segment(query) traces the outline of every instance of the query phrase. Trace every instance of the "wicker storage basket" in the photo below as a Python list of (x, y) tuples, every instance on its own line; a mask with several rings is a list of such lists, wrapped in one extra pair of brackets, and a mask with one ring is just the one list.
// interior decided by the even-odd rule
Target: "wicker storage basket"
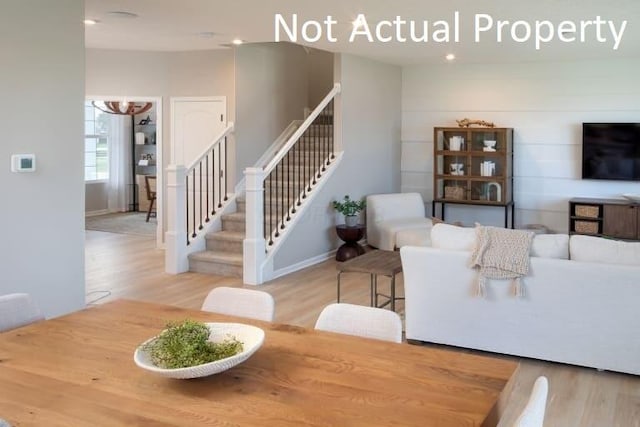
[(446, 199), (463, 200), (465, 191), (463, 187), (448, 186), (444, 186), (444, 195)]
[(580, 233), (589, 234), (598, 234), (598, 222), (588, 221), (584, 221), (576, 220), (574, 224), (574, 228), (576, 232)]
[(597, 206), (583, 205), (576, 205), (575, 208), (575, 215), (578, 216), (588, 218), (598, 218), (599, 214), (599, 207)]

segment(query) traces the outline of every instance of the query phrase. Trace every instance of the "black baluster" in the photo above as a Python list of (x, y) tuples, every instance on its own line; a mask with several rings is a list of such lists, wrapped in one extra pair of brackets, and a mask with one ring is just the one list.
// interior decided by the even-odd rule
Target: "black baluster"
[(187, 231), (186, 235), (187, 245), (191, 244), (190, 243), (189, 234), (189, 220), (188, 222), (189, 214), (189, 181), (188, 174), (185, 178), (186, 186), (186, 216), (186, 229)]
[(221, 180), (222, 174), (222, 163), (221, 146), (222, 145), (218, 144), (218, 177), (217, 175), (219, 189), (218, 202), (219, 200), (218, 207), (219, 208), (223, 207), (222, 206), (222, 178)]
[[(203, 222), (202, 224), (203, 217), (202, 210), (203, 206), (202, 181), (202, 160), (199, 164), (199, 185), (200, 205), (200, 221), (199, 230), (203, 230)], [(195, 168), (194, 171), (195, 173)]]
[(214, 146), (211, 150), (211, 215), (216, 215), (216, 147)]
[(209, 167), (208, 154), (206, 154), (204, 159), (205, 163), (205, 174), (206, 196), (206, 204), (205, 208), (206, 216), (205, 222), (209, 222), (210, 219), (209, 216)]
[[(327, 127), (324, 123), (321, 128), (322, 130), (322, 142), (321, 147), (322, 147), (321, 151), (322, 163), (322, 172), (326, 171), (327, 157), (328, 153), (327, 142), (328, 142), (326, 132)], [(327, 110), (328, 106), (324, 108)]]
[(192, 171), (193, 189), (192, 203), (193, 203), (192, 209), (193, 213), (193, 231), (192, 238), (195, 238), (197, 234), (196, 233), (196, 213), (195, 200), (195, 196), (196, 180), (195, 167)]
[(225, 192), (224, 201), (228, 201), (228, 191), (227, 174), (228, 168), (227, 170), (228, 165), (227, 146), (227, 138), (225, 135), (224, 140), (224, 172), (223, 170), (224, 184)]
[[(291, 191), (292, 189), (295, 193), (295, 186), (291, 189), (291, 186), (295, 184), (292, 180), (291, 173), (291, 150), (289, 150), (286, 155), (287, 163), (287, 175), (288, 179), (287, 198), (287, 221), (291, 220), (290, 214), (291, 208), (290, 210), (291, 202)], [(295, 202), (293, 205), (293, 213), (295, 213)]]
[(278, 225), (279, 217), (279, 202), (278, 200), (280, 187), (281, 183), (279, 183), (279, 174), (278, 172), (280, 163), (279, 163), (274, 167), (275, 177), (276, 186), (275, 197), (275, 233), (274, 237), (279, 237), (279, 229)]
[(272, 210), (273, 188), (273, 179), (272, 181), (273, 170), (269, 175), (269, 199), (268, 203), (269, 211), (269, 245), (273, 245), (273, 237)]

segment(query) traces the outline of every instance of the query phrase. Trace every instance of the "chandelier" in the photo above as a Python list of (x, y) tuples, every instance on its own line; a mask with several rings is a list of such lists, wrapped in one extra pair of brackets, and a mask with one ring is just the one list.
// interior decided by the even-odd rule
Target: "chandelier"
[(148, 111), (154, 105), (150, 102), (141, 103), (122, 101), (99, 101), (100, 105), (97, 101), (92, 101), (92, 105), (96, 108), (106, 113), (124, 115), (137, 115)]

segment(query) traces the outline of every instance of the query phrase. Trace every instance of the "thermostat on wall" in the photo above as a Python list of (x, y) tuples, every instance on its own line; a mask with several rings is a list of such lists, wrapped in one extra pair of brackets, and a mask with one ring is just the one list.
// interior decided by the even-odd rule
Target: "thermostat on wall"
[(34, 154), (16, 154), (11, 156), (11, 172), (34, 172), (36, 169), (36, 160)]

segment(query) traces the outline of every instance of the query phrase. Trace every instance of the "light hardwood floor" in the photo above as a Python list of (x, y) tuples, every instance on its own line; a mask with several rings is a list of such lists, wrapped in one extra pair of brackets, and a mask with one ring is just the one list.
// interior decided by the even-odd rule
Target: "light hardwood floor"
[[(209, 290), (217, 286), (243, 286), (240, 279), (191, 273), (172, 275), (164, 273), (164, 252), (155, 248), (155, 238), (93, 231), (86, 231), (86, 270), (87, 302), (101, 303), (120, 298), (127, 298), (174, 305), (187, 308), (199, 308)], [(550, 388), (544, 427), (640, 427), (640, 377), (525, 359), (511, 358), (521, 362), (520, 370), (514, 379), (512, 395), (505, 396), (503, 417), (500, 426), (510, 426), (526, 403), (533, 383), (539, 375), (548, 376)], [(276, 321), (312, 328), (323, 306), (336, 301), (336, 261), (330, 260), (277, 279), (259, 287), (273, 295), (276, 301)], [(342, 291), (343, 302), (368, 305), (369, 300), (367, 275), (344, 274)], [(402, 294), (402, 275), (399, 274), (398, 287)], [(486, 353), (481, 353), (489, 356), (504, 357)], [(469, 351), (458, 349), (450, 349), (454, 351)], [(387, 281), (380, 279), (383, 286)]]

